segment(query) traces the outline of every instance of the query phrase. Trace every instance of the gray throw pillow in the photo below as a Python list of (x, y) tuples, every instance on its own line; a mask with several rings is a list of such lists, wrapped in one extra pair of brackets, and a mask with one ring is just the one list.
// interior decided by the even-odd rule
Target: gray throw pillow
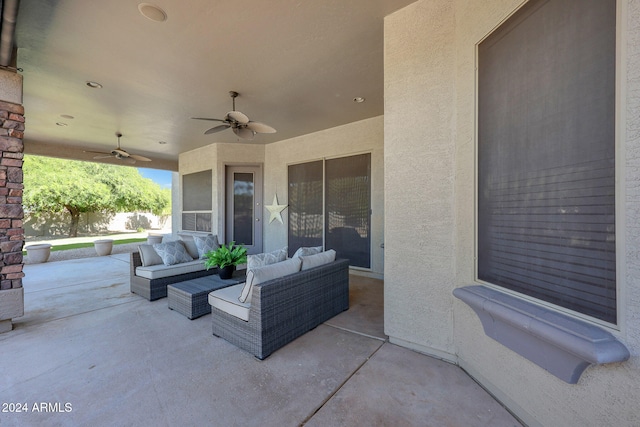
[(162, 259), (155, 250), (151, 244), (142, 244), (138, 246), (138, 250), (141, 258), (142, 266), (147, 266), (163, 264), (163, 260)]
[(245, 284), (238, 299), (241, 303), (250, 303), (253, 286), (264, 282), (300, 271), (301, 263), (302, 261), (298, 258), (294, 259), (291, 259), (257, 268), (248, 272), (246, 278)]
[(302, 262), (301, 270), (305, 270), (333, 262), (336, 256), (336, 251), (332, 249), (317, 254), (306, 256), (299, 257), (301, 258)]
[(319, 246), (315, 247), (301, 247), (296, 251), (292, 257), (293, 258), (304, 256), (314, 255), (319, 253), (322, 252), (322, 246)]
[(171, 241), (164, 243), (156, 244), (152, 245), (154, 249), (162, 259), (163, 264), (168, 266), (191, 261), (194, 259), (188, 254), (182, 241)]
[(199, 259), (203, 259), (205, 254), (210, 251), (218, 249), (220, 245), (218, 241), (217, 235), (212, 235), (210, 234), (205, 236), (193, 236), (193, 240), (197, 248)]
[(287, 256), (287, 248), (285, 248), (271, 252), (252, 255), (247, 255), (247, 270), (249, 270), (282, 261), (286, 260)]
[(180, 241), (182, 241), (183, 245), (184, 245), (187, 252), (191, 257), (195, 259), (199, 258), (199, 253), (192, 235), (182, 234), (179, 233)]

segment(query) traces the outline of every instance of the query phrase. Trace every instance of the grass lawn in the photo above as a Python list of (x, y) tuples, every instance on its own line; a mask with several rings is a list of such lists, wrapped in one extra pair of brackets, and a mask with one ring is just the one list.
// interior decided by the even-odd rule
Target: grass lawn
[[(61, 245), (53, 245), (51, 248), (51, 252), (73, 249), (85, 248), (94, 246), (94, 242), (84, 242), (80, 243)], [(145, 242), (148, 240), (145, 238), (133, 238), (129, 239), (114, 240), (113, 245), (133, 243)], [(23, 255), (26, 255), (26, 250), (23, 250)]]

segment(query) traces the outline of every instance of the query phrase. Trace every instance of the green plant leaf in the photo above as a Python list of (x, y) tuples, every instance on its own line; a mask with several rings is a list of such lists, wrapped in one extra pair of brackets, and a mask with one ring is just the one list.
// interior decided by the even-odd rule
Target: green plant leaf
[(230, 265), (236, 266), (247, 262), (247, 249), (242, 245), (235, 245), (235, 240), (226, 245), (221, 245), (218, 249), (210, 251), (204, 254), (205, 266), (208, 270), (213, 267), (223, 268)]

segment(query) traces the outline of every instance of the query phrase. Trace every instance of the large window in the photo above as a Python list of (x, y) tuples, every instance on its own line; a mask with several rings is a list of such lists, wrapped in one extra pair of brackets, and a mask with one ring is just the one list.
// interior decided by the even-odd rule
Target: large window
[(616, 0), (532, 0), (478, 46), (478, 279), (612, 323), (616, 323), (615, 153), (615, 94)]
[(211, 232), (212, 228), (212, 170), (207, 170), (201, 172), (183, 175), (182, 180), (183, 195), (182, 230)]
[(302, 246), (322, 246), (324, 241), (325, 249), (335, 249), (338, 257), (349, 259), (352, 266), (370, 268), (370, 226), (371, 204), (371, 185), (370, 154), (359, 155), (313, 162), (289, 166), (288, 174), (289, 198), (289, 249), (290, 255)]

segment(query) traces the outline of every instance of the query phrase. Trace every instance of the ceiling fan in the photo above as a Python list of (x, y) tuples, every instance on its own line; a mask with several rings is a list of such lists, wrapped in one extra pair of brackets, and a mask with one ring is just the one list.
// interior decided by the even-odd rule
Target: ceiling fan
[(206, 135), (221, 131), (230, 128), (240, 138), (250, 140), (254, 138), (257, 133), (273, 133), (277, 132), (274, 128), (263, 123), (249, 120), (247, 116), (241, 112), (235, 110), (235, 98), (238, 97), (239, 93), (231, 90), (229, 93), (233, 101), (233, 110), (227, 113), (223, 119), (207, 118), (192, 117), (192, 119), (201, 120), (216, 121), (224, 123), (207, 130), (203, 133)]
[(119, 132), (115, 132), (118, 139), (117, 147), (110, 152), (85, 151), (91, 153), (101, 154), (102, 155), (92, 157), (95, 159), (102, 159), (112, 157), (123, 161), (127, 163), (134, 163), (137, 161), (143, 161), (147, 162), (152, 160), (149, 158), (135, 154), (131, 154), (126, 151), (120, 147), (120, 139), (123, 135)]

